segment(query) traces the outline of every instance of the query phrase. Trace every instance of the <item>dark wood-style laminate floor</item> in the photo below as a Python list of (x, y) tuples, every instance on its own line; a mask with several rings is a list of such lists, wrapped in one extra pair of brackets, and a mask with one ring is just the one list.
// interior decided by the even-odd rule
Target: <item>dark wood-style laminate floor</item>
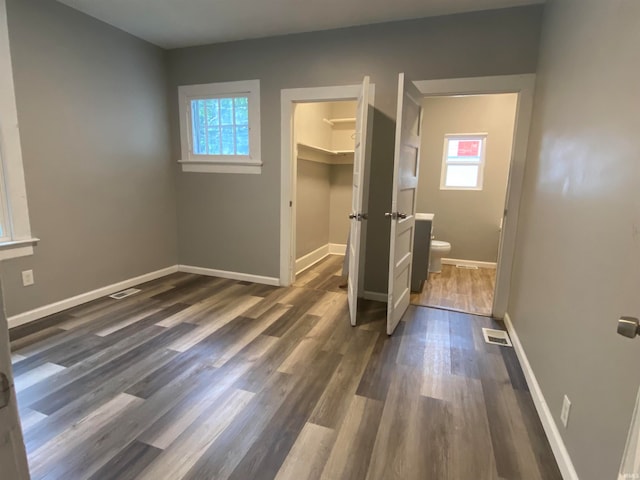
[(496, 276), (496, 270), (489, 268), (480, 268), (476, 269), (460, 268), (453, 265), (442, 265), (442, 271), (438, 273), (430, 273), (428, 281), (424, 283), (422, 292), (411, 294), (411, 303), (415, 305), (446, 309), (485, 316), (491, 316)]
[(13, 331), (14, 369), (32, 479), (171, 479), (312, 479), (555, 480), (561, 478), (513, 350), (487, 345), (481, 339), (481, 326), (496, 326), (490, 319), (412, 306), (392, 338), (384, 333), (385, 305), (364, 302), (360, 327), (349, 327), (345, 292), (338, 289), (341, 257), (330, 257), (299, 277), (295, 287), (281, 288), (179, 273), (140, 286), (143, 292), (118, 302), (106, 297), (46, 319), (37, 327), (29, 326)]

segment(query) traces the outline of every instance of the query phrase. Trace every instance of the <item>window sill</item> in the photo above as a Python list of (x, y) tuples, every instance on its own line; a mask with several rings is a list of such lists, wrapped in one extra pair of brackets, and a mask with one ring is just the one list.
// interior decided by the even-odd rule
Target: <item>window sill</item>
[(178, 162), (182, 165), (182, 172), (210, 173), (224, 173), (247, 174), (261, 174), (262, 170), (262, 162), (248, 162), (244, 161), (222, 162), (194, 161), (192, 160), (181, 160)]
[(33, 248), (40, 240), (36, 238), (30, 238), (32, 239), (6, 241), (0, 242), (0, 260), (3, 260), (33, 255)]

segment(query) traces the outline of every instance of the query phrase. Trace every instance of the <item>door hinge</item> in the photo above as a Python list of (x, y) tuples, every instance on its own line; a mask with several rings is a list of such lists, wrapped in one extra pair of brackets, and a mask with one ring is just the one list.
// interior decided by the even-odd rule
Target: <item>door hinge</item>
[(0, 409), (7, 407), (9, 403), (11, 395), (11, 386), (8, 377), (4, 373), (0, 373)]
[(289, 201), (289, 206), (292, 207), (293, 203), (292, 201)]

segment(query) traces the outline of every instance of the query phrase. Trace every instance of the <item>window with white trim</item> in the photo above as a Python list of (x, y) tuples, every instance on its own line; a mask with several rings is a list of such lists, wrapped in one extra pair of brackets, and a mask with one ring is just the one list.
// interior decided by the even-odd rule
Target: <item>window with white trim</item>
[(261, 173), (260, 142), (260, 84), (258, 80), (243, 81), (184, 86), (179, 87), (181, 142), (182, 157), (180, 161), (183, 171), (198, 172)]
[(444, 141), (443, 158), (440, 189), (445, 190), (483, 190), (483, 176), (485, 161), (485, 154), (487, 134), (447, 134)]
[(32, 237), (30, 225), (19, 128), (18, 121), (8, 29), (6, 6), (5, 0), (0, 0), (0, 260), (19, 257), (33, 254), (33, 246), (37, 244), (38, 239)]

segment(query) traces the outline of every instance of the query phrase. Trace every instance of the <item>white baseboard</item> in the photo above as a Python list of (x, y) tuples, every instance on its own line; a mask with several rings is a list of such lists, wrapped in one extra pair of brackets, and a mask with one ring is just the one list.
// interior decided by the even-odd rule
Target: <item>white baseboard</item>
[(469, 266), (474, 267), (496, 269), (497, 267), (497, 262), (491, 262), (477, 261), (460, 259), (444, 258), (441, 259), (442, 264), (453, 265)]
[(345, 255), (346, 251), (346, 244), (339, 244), (329, 243), (329, 254), (336, 255)]
[(578, 476), (557, 426), (534, 373), (508, 313), (504, 315), (504, 322), (511, 338), (512, 343), (522, 368), (537, 411), (541, 421), (564, 480), (579, 480)]
[(370, 291), (364, 291), (363, 294), (363, 298), (370, 300), (382, 302), (386, 303), (388, 299), (388, 295), (385, 293), (376, 292)]
[(94, 300), (114, 293), (176, 272), (178, 271), (178, 265), (172, 266), (103, 287), (66, 299), (31, 310), (8, 318), (8, 324), (9, 328), (14, 328), (65, 310)]
[(274, 286), (280, 286), (280, 278), (255, 275), (237, 272), (228, 271), (206, 268), (184, 265), (178, 265), (178, 271), (182, 272), (230, 279)]
[(327, 244), (307, 254), (300, 258), (295, 261), (295, 269), (296, 275), (299, 274), (310, 267), (314, 265), (326, 257), (330, 254), (330, 244)]

